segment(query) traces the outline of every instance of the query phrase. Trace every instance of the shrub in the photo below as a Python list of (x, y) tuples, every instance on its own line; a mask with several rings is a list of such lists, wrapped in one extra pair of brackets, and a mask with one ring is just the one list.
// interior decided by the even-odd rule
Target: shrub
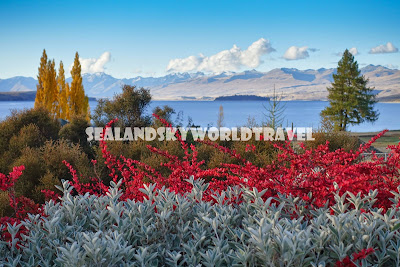
[(43, 159), (40, 149), (36, 148), (31, 148), (27, 147), (22, 151), (22, 155), (14, 162), (14, 166), (25, 166), (25, 170), (16, 182), (15, 187), (16, 194), (19, 196), (25, 196), (33, 199), (36, 201), (43, 200), (43, 196), (35, 194), (35, 188), (39, 183), (40, 178), (46, 173), (46, 163)]
[(48, 141), (41, 149), (42, 157), (46, 165), (47, 170), (60, 180), (66, 178), (70, 177), (68, 169), (63, 163), (64, 159), (75, 166), (79, 174), (85, 177), (91, 176), (92, 174), (89, 164), (89, 160), (86, 155), (82, 150), (79, 144), (71, 144), (66, 141), (61, 139), (57, 141)]
[[(389, 242), (392, 237), (397, 237), (400, 224), (396, 224), (398, 219), (400, 162), (400, 144), (391, 148), (391, 153), (387, 160), (374, 156), (370, 162), (359, 162), (359, 158), (384, 131), (355, 151), (346, 152), (342, 149), (330, 151), (327, 143), (312, 150), (301, 144), (301, 154), (294, 150), (289, 142), (272, 144), (278, 154), (271, 164), (258, 166), (239, 154), (234, 148), (230, 149), (207, 141), (201, 142), (230, 157), (233, 163), (221, 163), (220, 167), (206, 168), (204, 160), (199, 160), (196, 146), (186, 143), (177, 135), (182, 155), (174, 155), (168, 151), (168, 147), (146, 145), (152, 155), (165, 158), (160, 167), (168, 168), (170, 172), (164, 173), (141, 161), (111, 154), (108, 142), (101, 141), (100, 146), (105, 165), (108, 169), (111, 188), (97, 175), (93, 178), (80, 179), (72, 164), (64, 161), (73, 178), (68, 182), (64, 182), (64, 197), (61, 204), (50, 201), (41, 209), (28, 199), (15, 195), (14, 183), (21, 176), (23, 167), (17, 168), (8, 176), (0, 174), (0, 190), (8, 191), (15, 218), (1, 218), (0, 225), (8, 225), (3, 231), (3, 239), (10, 243), (9, 260), (23, 260), (15, 250), (18, 245), (24, 250), (24, 242), (31, 242), (33, 237), (52, 239), (46, 235), (35, 235), (41, 226), (48, 235), (71, 231), (75, 239), (63, 239), (64, 248), (55, 253), (61, 242), (55, 241), (48, 261), (56, 260), (62, 266), (70, 258), (93, 261), (92, 265), (97, 265), (104, 259), (117, 264), (113, 261), (121, 257), (128, 261), (134, 258), (142, 265), (166, 264), (169, 253), (176, 256), (176, 264), (192, 265), (199, 261), (208, 266), (237, 264), (252, 265), (268, 264), (268, 260), (281, 265), (307, 264), (316, 266), (333, 263), (332, 258), (340, 266), (373, 262), (381, 264), (387, 259), (396, 262), (399, 245)], [(186, 200), (194, 204), (188, 208), (196, 213), (187, 220), (182, 219)], [(371, 225), (380, 220), (378, 228), (372, 232), (371, 227), (366, 228), (362, 225), (366, 220)], [(257, 153), (257, 147), (253, 144), (245, 147), (245, 153)], [(65, 218), (66, 222), (54, 232), (49, 228)], [(191, 234), (186, 238), (177, 225), (190, 230)], [(214, 243), (206, 243), (205, 249), (197, 253), (197, 248), (206, 240)], [(38, 243), (26, 245), (28, 255)], [(47, 191), (47, 196), (57, 201), (57, 195)], [(215, 234), (200, 238), (205, 230)], [(211, 229), (197, 228), (200, 224), (210, 225)], [(369, 242), (368, 235), (377, 237), (373, 243)], [(92, 206), (100, 199), (106, 200), (97, 206)], [(150, 212), (144, 217), (134, 217), (144, 212)], [(131, 236), (139, 232), (139, 242)], [(253, 213), (252, 208), (261, 211), (261, 215)], [(112, 245), (113, 239), (118, 240), (118, 247)], [(249, 192), (253, 192), (256, 198), (248, 198)], [(107, 208), (111, 222), (105, 222), (107, 214)], [(250, 215), (239, 220), (240, 213)], [(206, 207), (221, 208), (213, 212)], [(235, 242), (240, 242), (240, 246), (233, 248)], [(45, 181), (51, 181), (53, 177), (47, 176)], [(94, 221), (87, 221), (93, 213)], [(98, 244), (102, 249), (91, 249)], [(65, 216), (59, 211), (66, 208)], [(116, 182), (121, 190), (117, 194)], [(71, 226), (75, 218), (77, 227)], [(44, 263), (35, 263), (35, 258), (29, 259), (37, 265)], [(28, 214), (33, 214), (21, 224)], [(137, 225), (142, 225), (141, 230), (136, 230)], [(32, 238), (20, 239), (31, 234)], [(327, 241), (325, 234), (332, 237)], [(57, 152), (57, 162), (61, 153)], [(325, 221), (324, 227), (318, 228)], [(44, 154), (52, 154), (50, 150)]]
[(328, 140), (329, 144), (328, 146), (330, 151), (334, 151), (340, 149), (342, 149), (348, 152), (353, 150), (357, 150), (360, 144), (359, 140), (356, 136), (352, 136), (350, 133), (341, 131), (323, 132), (325, 131), (318, 131), (313, 133), (314, 141), (306, 141), (305, 143), (308, 148), (316, 148), (320, 145), (324, 145)]
[[(221, 163), (220, 167), (210, 168), (204, 168), (204, 161), (199, 161), (197, 148), (182, 141), (177, 134), (178, 139), (185, 156), (181, 158), (164, 150), (148, 145), (149, 150), (155, 154), (165, 157), (168, 161), (161, 164), (171, 170), (166, 176), (144, 162), (123, 157), (114, 156), (109, 150), (106, 142), (102, 141), (100, 145), (110, 177), (114, 182), (123, 178), (124, 186), (124, 199), (140, 199), (142, 195), (139, 189), (143, 187), (143, 182), (157, 183), (159, 187), (165, 186), (178, 193), (185, 193), (190, 187), (185, 180), (192, 175), (197, 179), (206, 179), (210, 181), (210, 190), (218, 191), (224, 189), (228, 186), (241, 185), (260, 190), (267, 188), (271, 189), (268, 196), (277, 196), (277, 194), (289, 194), (307, 200), (309, 204), (318, 207), (324, 206), (327, 201), (332, 202), (335, 183), (344, 192), (348, 191), (355, 194), (359, 192), (365, 194), (372, 190), (379, 189), (380, 206), (386, 208), (390, 205), (388, 198), (389, 192), (395, 190), (400, 183), (400, 145), (392, 147), (392, 152), (387, 161), (382, 158), (375, 157), (371, 162), (359, 162), (359, 156), (370, 147), (373, 142), (385, 133), (385, 130), (355, 151), (346, 152), (342, 149), (331, 152), (328, 147), (328, 143), (319, 146), (315, 149), (307, 149), (305, 145), (301, 145), (302, 153), (295, 152), (289, 142), (272, 144), (279, 152), (275, 159), (271, 163), (260, 167), (244, 158), (235, 149), (229, 149), (207, 141), (201, 143), (213, 146), (233, 159), (235, 163)], [(255, 145), (250, 148), (257, 154)], [(75, 185), (80, 187), (77, 177)]]
[[(263, 198), (268, 189), (263, 190), (229, 187), (224, 191), (213, 194), (216, 203), (202, 201), (208, 185), (200, 180), (195, 181), (193, 177), (187, 181), (193, 186), (190, 191), (182, 195), (176, 194), (167, 189), (156, 189), (155, 185), (146, 186), (141, 190), (145, 197), (142, 201), (120, 200), (122, 193), (118, 188), (122, 183), (112, 183), (109, 194), (102, 196), (88, 195), (72, 195), (73, 189), (67, 181), (63, 182), (63, 195), (60, 202), (48, 201), (44, 207), (44, 216), (30, 215), (28, 220), (8, 225), (6, 230), (10, 237), (10, 242), (0, 242), (0, 263), (5, 265), (38, 266), (198, 266), (332, 266), (396, 266), (400, 264), (399, 258), (400, 246), (395, 240), (400, 240), (400, 211), (396, 208), (400, 195), (394, 192), (392, 208), (385, 212), (373, 207), (378, 191), (372, 191), (363, 197), (349, 193), (340, 194), (334, 193), (334, 204), (329, 208), (309, 209), (302, 199), (281, 195), (277, 198)], [(18, 236), (16, 232), (23, 227), (27, 229), (27, 234)]]
[(46, 195), (42, 192), (57, 190), (54, 188), (62, 185), (60, 179), (50, 172), (48, 171), (47, 173), (42, 176), (39, 180), (39, 182), (37, 186), (36, 184), (33, 194), (33, 199), (37, 202), (42, 203)]
[(87, 141), (86, 128), (90, 126), (89, 122), (86, 119), (86, 117), (81, 115), (82, 116), (75, 116), (71, 118), (71, 121), (62, 127), (59, 132), (59, 137), (64, 139), (68, 141), (72, 144), (79, 144), (82, 150), (91, 158), (93, 158), (94, 154), (90, 143)]
[(4, 191), (0, 191), (0, 218), (8, 215), (12, 214), (12, 210), (9, 204), (9, 196), (8, 192)]
[[(121, 155), (127, 158), (129, 158), (142, 161), (146, 158), (150, 157), (152, 153), (148, 150), (146, 146), (146, 142), (139, 140), (140, 141), (126, 142), (108, 142), (110, 152), (114, 155)], [(102, 148), (98, 146), (94, 148), (95, 150), (95, 158), (97, 162), (96, 167), (97, 172), (99, 176), (104, 183), (108, 185), (110, 180), (109, 171), (106, 164), (104, 162)]]
[(283, 142), (274, 141), (274, 142), (267, 141), (265, 142), (256, 141), (253, 139), (247, 142), (234, 142), (233, 149), (244, 158), (248, 161), (259, 167), (263, 167), (272, 163), (277, 157), (280, 151), (274, 144), (283, 144)]
[[(174, 109), (167, 105), (162, 106), (164, 107), (160, 107), (158, 106), (153, 109), (153, 113), (167, 121), (168, 123), (172, 123), (172, 119), (171, 116), (176, 113), (175, 112)], [(153, 127), (163, 127), (164, 125), (158, 120), (154, 117), (153, 118)]]
[(20, 111), (13, 111), (12, 114), (0, 123), (0, 154), (8, 149), (9, 145), (9, 141), (14, 135), (18, 134), (23, 127), (31, 124), (35, 124), (38, 128), (41, 134), (46, 140), (51, 139), (57, 139), (60, 128), (59, 122), (51, 117), (48, 111), (42, 108), (37, 108), (35, 109), (28, 109)]
[[(60, 140), (58, 141), (47, 141), (42, 147), (38, 148), (25, 147), (22, 151), (20, 156), (13, 162), (12, 166), (25, 166), (25, 170), (16, 182), (14, 188), (16, 196), (23, 196), (31, 199), (38, 203), (44, 203), (45, 195), (40, 191), (46, 189), (51, 190), (55, 190), (54, 185), (60, 184), (60, 180), (70, 178), (69, 169), (63, 164), (63, 160), (66, 160), (75, 166), (78, 172), (78, 175), (82, 175), (81, 181), (89, 181), (87, 177), (93, 176), (93, 172), (89, 165), (89, 160), (86, 155), (81, 149), (79, 145), (70, 144), (65, 140)], [(4, 211), (0, 206), (0, 212)]]
[(52, 118), (47, 110), (40, 108), (32, 109), (20, 111), (13, 111), (11, 116), (7, 117), (4, 121), (0, 122), (0, 172), (6, 173), (11, 171), (12, 167), (11, 163), (15, 161), (20, 156), (22, 148), (29, 147), (38, 147), (42, 145), (45, 140), (56, 139), (58, 138), (58, 132), (60, 128), (60, 125), (58, 121)]
[(357, 150), (360, 144), (360, 143), (357, 137), (353, 136), (348, 132), (335, 130), (335, 123), (329, 117), (323, 116), (321, 119), (321, 127), (317, 131), (313, 133), (314, 141), (306, 141), (305, 143), (308, 148), (316, 148), (320, 145), (324, 145), (328, 140), (329, 144), (329, 150), (334, 151), (338, 149), (343, 149), (348, 152), (353, 150)]
[(19, 155), (24, 148), (27, 147), (33, 147), (31, 148), (39, 147), (44, 144), (45, 140), (44, 136), (42, 135), (41, 135), (39, 127), (35, 124), (28, 124), (30, 125), (23, 126), (17, 135), (12, 136), (9, 142), (9, 151), (15, 155)]

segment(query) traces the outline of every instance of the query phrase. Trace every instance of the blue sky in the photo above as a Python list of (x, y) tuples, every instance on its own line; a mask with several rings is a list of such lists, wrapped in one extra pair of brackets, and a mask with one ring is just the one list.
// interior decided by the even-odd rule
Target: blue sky
[[(139, 76), (164, 75), (170, 71), (203, 71), (207, 72), (238, 71), (254, 68), (262, 72), (281, 67), (305, 69), (310, 68), (335, 67), (340, 57), (334, 54), (341, 52), (346, 48), (357, 49), (356, 59), (362, 67), (365, 63), (400, 67), (400, 1), (313, 1), (237, 1), (233, 0), (193, 1), (180, 0), (146, 1), (87, 0), (81, 1), (19, 1), (1, 0), (0, 5), (0, 79), (15, 76), (35, 76), (43, 48), (47, 50), (48, 56), (55, 59), (57, 64), (61, 59), (68, 68), (72, 63), (75, 51), (79, 52), (83, 62), (85, 72), (103, 71), (118, 78)], [(255, 48), (247, 50), (255, 42)], [(235, 44), (237, 49), (221, 52), (232, 49)]]

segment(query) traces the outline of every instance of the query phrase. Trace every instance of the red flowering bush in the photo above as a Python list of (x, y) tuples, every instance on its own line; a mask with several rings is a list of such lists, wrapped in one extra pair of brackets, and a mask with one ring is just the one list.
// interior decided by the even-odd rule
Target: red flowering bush
[[(183, 195), (192, 190), (193, 186), (188, 180), (189, 177), (208, 181), (208, 187), (202, 196), (205, 201), (216, 201), (214, 192), (221, 192), (232, 186), (240, 186), (250, 188), (255, 188), (260, 192), (266, 189), (263, 199), (278, 198), (283, 195), (301, 199), (305, 209), (311, 210), (335, 203), (335, 193), (343, 194), (347, 192), (354, 194), (366, 195), (372, 190), (377, 190), (377, 200), (374, 205), (384, 211), (393, 204), (390, 200), (393, 196), (392, 192), (398, 192), (400, 172), (400, 144), (391, 147), (391, 152), (387, 159), (380, 158), (374, 155), (371, 161), (362, 161), (360, 156), (380, 137), (387, 131), (383, 131), (357, 150), (347, 152), (342, 149), (334, 151), (329, 151), (329, 143), (313, 148), (307, 148), (302, 144), (300, 150), (295, 151), (289, 142), (276, 143), (272, 145), (281, 152), (272, 163), (261, 167), (247, 160), (234, 150), (219, 145), (208, 141), (200, 141), (235, 159), (235, 164), (221, 162), (220, 166), (213, 168), (204, 168), (204, 160), (198, 160), (198, 152), (195, 144), (189, 144), (183, 141), (178, 131), (176, 137), (184, 153), (182, 158), (171, 154), (167, 151), (148, 145), (149, 151), (165, 158), (160, 164), (171, 171), (167, 174), (162, 174), (152, 167), (142, 162), (121, 156), (113, 155), (108, 149), (107, 142), (103, 140), (100, 145), (104, 162), (108, 169), (111, 180), (115, 183), (121, 182), (122, 195), (121, 200), (133, 199), (141, 201), (147, 198), (143, 190), (147, 184), (155, 184), (155, 189), (167, 188), (177, 194)], [(24, 167), (18, 167), (7, 176), (0, 173), (0, 189), (9, 192), (10, 202), (15, 211), (14, 219), (2, 218), (0, 223), (14, 222), (26, 218), (27, 213), (40, 212), (39, 206), (29, 199), (22, 197), (16, 197), (13, 191), (14, 183), (22, 173)], [(108, 194), (109, 187), (98, 177), (89, 178), (88, 183), (83, 183), (72, 165), (64, 161), (72, 176), (70, 183), (74, 188), (76, 194), (83, 195), (87, 193), (94, 195), (101, 196)], [(371, 250), (367, 250), (337, 263), (338, 265), (356, 261), (371, 253)], [(55, 192), (44, 190), (45, 195), (49, 199), (57, 200), (58, 196)], [(245, 149), (246, 153), (258, 154), (256, 146), (248, 145)], [(166, 126), (171, 127), (168, 122), (154, 115)], [(226, 201), (239, 203), (242, 199), (225, 199)], [(110, 127), (116, 120), (112, 120), (106, 127)], [(96, 167), (97, 162), (93, 159), (92, 164)]]
[(0, 190), (5, 191), (13, 187), (17, 179), (22, 175), (22, 171), (25, 169), (24, 166), (20, 166), (18, 167), (14, 167), (12, 172), (7, 176), (4, 174), (0, 173)]
[[(225, 190), (229, 186), (240, 185), (261, 190), (268, 189), (264, 197), (276, 197), (279, 193), (299, 197), (309, 203), (310, 207), (321, 207), (327, 203), (333, 202), (333, 193), (340, 189), (341, 193), (348, 192), (365, 194), (376, 188), (379, 192), (377, 205), (385, 209), (391, 205), (389, 199), (400, 184), (400, 145), (390, 147), (392, 151), (386, 161), (382, 158), (374, 156), (371, 161), (361, 161), (360, 156), (379, 138), (387, 131), (383, 131), (357, 150), (347, 152), (342, 149), (334, 151), (329, 151), (329, 143), (308, 149), (302, 144), (300, 151), (295, 151), (289, 142), (273, 145), (281, 151), (271, 164), (260, 167), (245, 159), (235, 151), (208, 141), (200, 141), (207, 144), (235, 159), (240, 164), (227, 164), (222, 162), (219, 167), (208, 169), (203, 168), (204, 161), (198, 161), (196, 146), (183, 141), (179, 133), (175, 134), (180, 143), (185, 155), (182, 159), (165, 151), (148, 145), (147, 148), (152, 152), (166, 158), (168, 162), (160, 164), (172, 170), (168, 176), (163, 175), (144, 163), (121, 156), (117, 157), (109, 152), (105, 140), (100, 143), (105, 163), (110, 171), (110, 176), (113, 181), (123, 180), (124, 192), (123, 198), (142, 200), (144, 195), (140, 191), (144, 184), (156, 183), (158, 188), (166, 187), (175, 192), (182, 194), (191, 190), (191, 185), (185, 180), (192, 175), (196, 179), (204, 179), (209, 181), (208, 192)], [(79, 193), (85, 193), (104, 194), (108, 188), (98, 179), (92, 179), (95, 183), (81, 184), (72, 166), (67, 163), (73, 177), (72, 183)], [(257, 153), (255, 145), (246, 147), (246, 152)], [(172, 127), (169, 123), (162, 119), (158, 118), (165, 126)], [(212, 201), (211, 194), (207, 194), (203, 197)], [(115, 121), (111, 121), (106, 127), (110, 127)]]
[[(110, 179), (116, 182), (122, 178), (124, 191), (123, 199), (144, 199), (141, 190), (143, 184), (156, 183), (158, 188), (166, 187), (177, 193), (184, 193), (191, 190), (191, 185), (185, 180), (191, 176), (209, 181), (208, 192), (219, 191), (223, 190), (230, 186), (240, 185), (260, 190), (268, 189), (266, 197), (276, 197), (279, 193), (299, 197), (308, 202), (311, 206), (320, 207), (333, 200), (333, 193), (339, 188), (342, 193), (346, 192), (366, 194), (371, 190), (379, 189), (379, 206), (385, 208), (389, 206), (390, 191), (396, 190), (399, 185), (400, 150), (399, 145), (391, 147), (392, 151), (386, 161), (381, 158), (374, 156), (371, 161), (360, 161), (360, 156), (367, 148), (387, 131), (383, 131), (356, 151), (345, 152), (342, 148), (332, 152), (328, 148), (328, 142), (315, 148), (307, 149), (303, 144), (300, 151), (295, 151), (288, 141), (283, 144), (273, 144), (280, 152), (275, 160), (270, 164), (260, 167), (245, 159), (235, 151), (212, 142), (206, 141), (200, 141), (209, 145), (235, 159), (238, 164), (227, 164), (222, 161), (219, 167), (208, 169), (203, 167), (204, 161), (197, 160), (198, 151), (195, 145), (184, 142), (178, 132), (176, 136), (184, 153), (183, 159), (168, 152), (149, 145), (147, 147), (150, 151), (167, 159), (161, 165), (171, 170), (170, 175), (163, 175), (150, 166), (142, 162), (121, 156), (117, 157), (109, 152), (106, 141), (101, 141), (100, 145), (105, 164), (109, 170)], [(72, 176), (71, 183), (79, 194), (89, 193), (99, 195), (107, 193), (107, 185), (99, 178), (90, 178), (88, 183), (82, 183), (73, 167), (69, 163), (64, 161)], [(21, 173), (21, 169), (17, 169), (7, 177), (2, 174), (0, 181), (0, 189), (5, 190), (12, 187), (15, 181)], [(246, 145), (246, 153), (258, 153), (255, 145)], [(48, 190), (43, 190), (47, 198), (57, 199), (57, 194)], [(172, 127), (168, 122), (155, 115), (165, 126)], [(10, 194), (15, 207), (20, 201)], [(115, 120), (106, 125), (110, 128)], [(213, 199), (206, 193), (205, 198)], [(97, 161), (92, 161), (95, 166)], [(21, 205), (28, 207), (33, 205)]]
[(360, 253), (355, 253), (350, 257), (348, 256), (341, 261), (338, 261), (336, 264), (337, 267), (356, 267), (357, 265), (353, 263), (356, 262), (366, 258), (369, 255), (375, 252), (376, 251), (372, 248), (367, 248), (369, 249), (364, 249), (359, 252)]
[[(39, 209), (39, 206), (29, 199), (23, 196), (16, 197), (14, 187), (16, 180), (21, 176), (24, 169), (25, 169), (23, 165), (18, 167), (14, 167), (12, 172), (7, 175), (0, 173), (0, 190), (8, 192), (9, 197), (10, 205), (14, 210), (14, 217), (9, 217), (7, 216), (0, 218), (0, 226), (8, 224), (19, 224), (21, 220), (25, 218), (28, 213), (37, 213)], [(0, 234), (3, 240), (10, 241), (11, 235), (6, 231), (2, 231)], [(18, 237), (27, 230), (23, 226), (17, 234)]]

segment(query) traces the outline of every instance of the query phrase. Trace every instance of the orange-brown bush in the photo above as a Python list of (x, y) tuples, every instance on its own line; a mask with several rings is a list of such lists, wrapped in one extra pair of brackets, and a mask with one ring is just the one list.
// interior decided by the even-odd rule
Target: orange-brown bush
[(349, 134), (351, 133), (340, 131), (336, 131), (326, 132), (321, 130), (313, 133), (314, 141), (306, 141), (305, 143), (308, 148), (316, 148), (320, 145), (325, 144), (327, 140), (329, 143), (329, 150), (334, 151), (341, 148), (347, 151), (356, 150), (360, 144), (358, 138)]

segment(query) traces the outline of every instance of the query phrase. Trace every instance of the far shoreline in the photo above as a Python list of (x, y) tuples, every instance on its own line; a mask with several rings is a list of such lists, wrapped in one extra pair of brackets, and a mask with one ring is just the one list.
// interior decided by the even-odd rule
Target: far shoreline
[[(166, 99), (154, 98), (156, 99), (152, 99), (152, 101), (174, 102), (222, 102), (220, 103), (227, 102), (259, 102), (268, 101), (266, 100), (225, 100), (221, 101), (207, 100), (201, 99), (197, 100), (193, 99), (189, 100), (185, 99)], [(284, 100), (283, 98), (282, 102), (328, 102), (328, 100), (314, 99), (315, 100), (303, 99), (296, 99)], [(5, 102), (33, 102), (36, 100), (34, 99), (0, 99), (0, 103)], [(400, 100), (390, 101), (379, 101), (378, 99), (377, 103), (394, 104), (400, 104)], [(105, 99), (109, 99), (107, 98), (100, 98), (90, 97), (89, 102), (98, 102), (98, 100)]]

